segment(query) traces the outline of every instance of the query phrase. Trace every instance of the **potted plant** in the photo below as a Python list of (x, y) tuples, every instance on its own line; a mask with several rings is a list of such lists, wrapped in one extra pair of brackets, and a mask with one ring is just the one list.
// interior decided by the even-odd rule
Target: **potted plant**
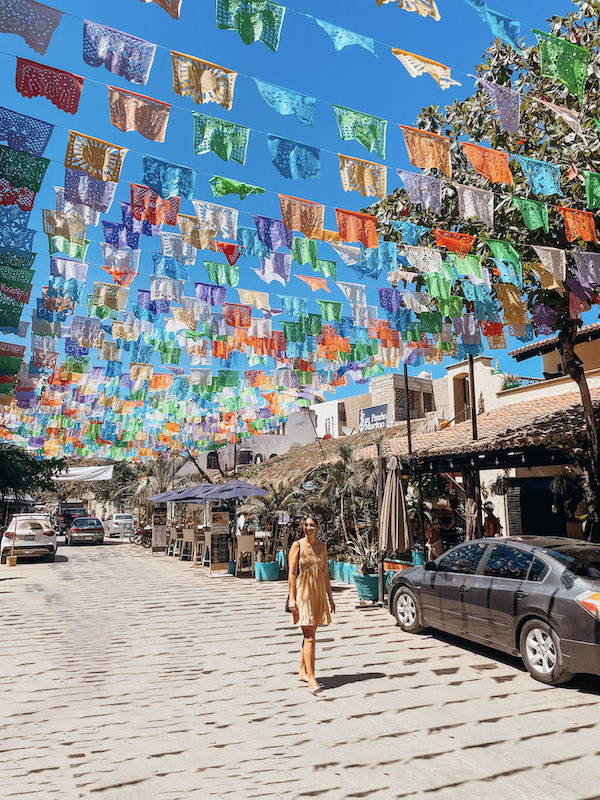
[(377, 543), (371, 540), (367, 535), (358, 532), (349, 539), (348, 546), (351, 555), (357, 569), (352, 576), (357, 587), (358, 596), (361, 601), (375, 602), (378, 598), (378, 578), (377, 574), (378, 554), (378, 548)]

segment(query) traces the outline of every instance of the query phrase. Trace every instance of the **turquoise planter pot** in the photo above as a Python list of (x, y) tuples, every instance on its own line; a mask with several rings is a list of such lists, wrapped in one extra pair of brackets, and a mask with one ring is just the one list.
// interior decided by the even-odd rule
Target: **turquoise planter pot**
[(425, 561), (423, 552), (418, 550), (412, 549), (412, 561), (414, 566), (422, 566)]
[(277, 561), (272, 562), (255, 562), (255, 577), (257, 581), (277, 581), (279, 578), (279, 565)]
[(376, 602), (378, 599), (378, 575), (364, 575), (358, 572), (354, 572), (353, 575), (354, 581), (356, 585), (359, 599), (371, 602)]
[(228, 574), (235, 575), (236, 573), (236, 562), (234, 561), (230, 561), (232, 562), (228, 562)]
[(328, 564), (329, 566), (329, 573), (331, 580), (335, 580), (342, 583), (351, 584), (355, 584), (354, 575), (356, 568), (353, 564), (329, 560)]

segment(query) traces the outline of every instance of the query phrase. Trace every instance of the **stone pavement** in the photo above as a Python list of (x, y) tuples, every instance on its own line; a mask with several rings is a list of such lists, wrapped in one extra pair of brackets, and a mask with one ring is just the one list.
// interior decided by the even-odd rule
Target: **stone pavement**
[(38, 800), (88, 798), (103, 800), (178, 800), (182, 798), (247, 798), (348, 800), (352, 798), (458, 800), (590, 800), (599, 796), (600, 680), (582, 677), (567, 688), (549, 688), (533, 681), (516, 661), (443, 635), (404, 635), (384, 610), (357, 611), (355, 587), (334, 586), (338, 611), (333, 625), (318, 636), (318, 670), (329, 699), (315, 700), (296, 679), (301, 638), (284, 613), (286, 583), (260, 584), (253, 580), (208, 576), (206, 570), (150, 553), (134, 545), (113, 543), (100, 547), (60, 548), (56, 564), (26, 563), (0, 569), (0, 671), (3, 689), (0, 710), (0, 797)]

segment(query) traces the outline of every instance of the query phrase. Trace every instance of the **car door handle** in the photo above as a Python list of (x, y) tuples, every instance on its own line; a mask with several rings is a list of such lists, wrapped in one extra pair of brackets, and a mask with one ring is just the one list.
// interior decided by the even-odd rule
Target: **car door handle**
[(521, 590), (517, 590), (514, 595), (516, 599), (523, 599), (529, 596), (530, 595), (526, 592)]
[(469, 591), (469, 588), (464, 586), (461, 586), (459, 590), (459, 592), (464, 594), (465, 593)]

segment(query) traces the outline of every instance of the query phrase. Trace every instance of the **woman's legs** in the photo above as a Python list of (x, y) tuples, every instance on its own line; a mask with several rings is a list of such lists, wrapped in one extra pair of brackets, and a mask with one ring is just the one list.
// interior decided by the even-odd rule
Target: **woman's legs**
[(304, 657), (304, 639), (301, 650), (300, 670), (299, 673), (299, 679), (302, 681), (308, 682), (309, 679)]
[(303, 635), (302, 658), (308, 679), (308, 689), (311, 691), (318, 688), (318, 684), (316, 680), (314, 672), (315, 666), (315, 642), (316, 626), (302, 626)]

